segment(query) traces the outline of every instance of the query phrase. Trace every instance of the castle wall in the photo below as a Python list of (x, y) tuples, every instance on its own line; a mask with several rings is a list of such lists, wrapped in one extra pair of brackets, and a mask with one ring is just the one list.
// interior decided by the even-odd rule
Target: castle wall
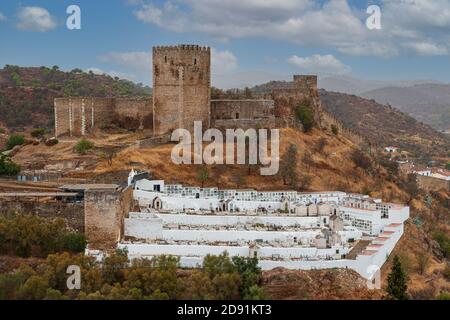
[(103, 250), (115, 248), (120, 239), (123, 234), (124, 226), (124, 219), (128, 214), (131, 209), (133, 201), (132, 198), (132, 188), (128, 186), (125, 190), (120, 188), (113, 190), (109, 189), (105, 190), (86, 190), (84, 193), (85, 231), (86, 237), (88, 241), (90, 249), (97, 250)]
[(90, 102), (90, 106), (94, 116), (89, 119), (91, 123), (92, 130), (87, 133), (94, 133), (95, 129), (100, 129), (107, 126), (111, 123), (113, 118), (114, 98), (97, 98), (93, 97)]
[(229, 99), (225, 100), (211, 100), (211, 127), (221, 129), (231, 129), (240, 128), (244, 129), (255, 128), (273, 128), (276, 126), (274, 112), (275, 109), (273, 100), (236, 100)]
[(83, 136), (93, 132), (95, 128), (99, 125), (96, 120), (101, 118), (101, 122), (108, 121), (111, 117), (111, 110), (113, 106), (113, 100), (110, 98), (75, 97), (68, 98), (57, 98), (54, 100), (55, 118), (55, 137), (66, 136)]
[(152, 129), (153, 124), (152, 105), (152, 98), (107, 98), (85, 97), (71, 97), (69, 98), (58, 98), (54, 100), (55, 118), (55, 136), (74, 136), (78, 137), (94, 133), (96, 129), (101, 129), (109, 126), (113, 124), (128, 129), (140, 130), (147, 129)]
[(153, 128), (153, 113), (152, 106), (153, 100), (149, 98), (115, 98), (114, 108), (115, 116), (118, 120), (120, 126), (129, 129), (141, 130)]
[(155, 135), (160, 135), (168, 133), (179, 128), (184, 128), (193, 132), (193, 127), (194, 121), (203, 121), (203, 128), (208, 128), (210, 124), (210, 65), (211, 61), (209, 48), (191, 45), (181, 45), (172, 47), (153, 47), (153, 127)]
[(273, 90), (272, 95), (275, 102), (275, 116), (280, 119), (283, 119), (279, 126), (294, 126), (296, 122), (295, 113), (296, 108), (300, 105), (306, 106), (314, 110), (314, 115), (316, 123), (321, 127), (322, 125), (322, 109), (317, 86), (317, 76), (307, 75), (294, 75), (292, 83), (283, 88), (278, 88)]
[(0, 212), (17, 211), (26, 214), (32, 214), (40, 217), (53, 219), (57, 218), (61, 218), (67, 221), (68, 226), (80, 232), (84, 232), (84, 210), (83, 203), (69, 202), (63, 202), (59, 201), (51, 202), (25, 201), (24, 200), (18, 201), (12, 201), (0, 200)]

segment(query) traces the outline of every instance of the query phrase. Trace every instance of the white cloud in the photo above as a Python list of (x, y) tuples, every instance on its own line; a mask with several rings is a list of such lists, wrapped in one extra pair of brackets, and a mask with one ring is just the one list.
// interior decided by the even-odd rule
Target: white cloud
[(18, 13), (18, 19), (19, 21), (17, 25), (19, 29), (28, 31), (45, 32), (51, 30), (55, 28), (57, 24), (55, 20), (46, 9), (39, 7), (22, 7)]
[(141, 4), (140, 8), (134, 11), (135, 16), (142, 22), (157, 25), (155, 26), (166, 28), (170, 30), (180, 32), (184, 31), (184, 29), (186, 22), (184, 15), (177, 6), (171, 3), (173, 2), (167, 1), (162, 8), (158, 8), (152, 4)]
[(334, 55), (320, 55), (316, 54), (309, 57), (300, 57), (295, 55), (288, 58), (288, 62), (308, 72), (314, 73), (337, 74), (343, 74), (350, 73), (351, 69), (333, 56)]
[(2, 21), (6, 20), (6, 16), (1, 12), (0, 13), (0, 21)]
[[(367, 30), (364, 20), (368, 17), (363, 9), (352, 8), (346, 0), (327, 0), (323, 2), (308, 0), (191, 0), (166, 1), (163, 5), (157, 5), (141, 0), (135, 1), (135, 15), (140, 21), (176, 32), (196, 32), (203, 33), (220, 40), (250, 37), (262, 37), (292, 42), (308, 46), (333, 48), (345, 54), (378, 56), (389, 58), (403, 53), (426, 54), (435, 55), (448, 51), (449, 44), (448, 37), (450, 30), (450, 0), (381, 0), (382, 30)], [(425, 43), (447, 44), (433, 47)]]
[(414, 51), (418, 54), (421, 55), (435, 56), (440, 55), (447, 55), (449, 51), (446, 47), (442, 46), (429, 42), (411, 42), (409, 43), (405, 43), (402, 45), (406, 48), (412, 49)]
[(135, 81), (136, 79), (137, 78), (133, 75), (125, 73), (114, 71), (113, 70), (109, 71), (104, 71), (101, 69), (96, 67), (92, 67), (88, 69), (87, 68), (86, 72), (90, 72), (90, 71), (97, 75), (108, 75), (114, 78), (115, 77), (132, 81)]
[(223, 51), (216, 50), (215, 48), (211, 48), (211, 70), (213, 74), (226, 74), (234, 71), (238, 68), (237, 60), (233, 53), (227, 50)]
[(152, 69), (152, 56), (150, 52), (112, 52), (104, 55), (99, 58), (103, 62), (112, 62), (124, 67), (130, 68), (139, 71), (147, 71)]

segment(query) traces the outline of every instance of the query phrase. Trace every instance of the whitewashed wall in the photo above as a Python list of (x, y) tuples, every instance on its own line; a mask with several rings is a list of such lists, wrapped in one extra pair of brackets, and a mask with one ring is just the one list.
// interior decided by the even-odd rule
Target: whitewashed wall
[(241, 231), (231, 230), (227, 231), (223, 230), (162, 230), (162, 238), (166, 240), (183, 241), (202, 241), (215, 242), (238, 241), (236, 240), (245, 241), (254, 241), (258, 239), (261, 239), (265, 241), (269, 241), (292, 242), (295, 236), (298, 240), (305, 239), (308, 241), (321, 233), (321, 230), (311, 231), (285, 232), (269, 231)]
[(281, 226), (285, 227), (294, 226), (299, 226), (307, 228), (313, 227), (317, 228), (323, 225), (323, 219), (320, 217), (300, 217), (278, 216), (233, 216), (229, 215), (225, 216), (215, 215), (203, 215), (173, 214), (157, 214), (162, 220), (164, 224), (200, 225), (217, 226), (235, 226), (238, 224), (257, 224)]

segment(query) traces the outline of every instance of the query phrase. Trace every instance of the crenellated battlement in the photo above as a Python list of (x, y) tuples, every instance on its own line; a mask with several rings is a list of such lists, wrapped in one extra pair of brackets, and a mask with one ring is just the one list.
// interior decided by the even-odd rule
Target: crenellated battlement
[(176, 129), (181, 128), (193, 130), (194, 121), (202, 121), (205, 127), (209, 126), (210, 116), (210, 99), (211, 61), (211, 52), (209, 47), (194, 45), (181, 44), (174, 46), (158, 46), (153, 48), (153, 105), (154, 123), (153, 127), (155, 136), (163, 135)]
[(315, 75), (295, 75), (293, 76), (294, 84), (300, 85), (302, 87), (308, 87), (312, 89), (317, 89), (317, 76)]
[(204, 46), (194, 45), (184, 44), (180, 44), (182, 45), (170, 46), (159, 46), (153, 47), (153, 52), (168, 51), (180, 51), (184, 50), (189, 51), (193, 51), (210, 52), (210, 47)]

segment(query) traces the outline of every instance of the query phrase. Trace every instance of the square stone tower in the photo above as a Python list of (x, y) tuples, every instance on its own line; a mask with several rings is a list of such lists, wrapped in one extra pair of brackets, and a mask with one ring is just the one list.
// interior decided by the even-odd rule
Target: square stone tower
[(210, 92), (211, 70), (210, 71), (211, 57), (210, 48), (196, 45), (180, 45), (176, 46), (153, 47), (153, 126), (155, 135), (161, 135), (169, 133), (178, 128), (183, 128), (193, 132), (194, 121), (203, 121), (203, 128), (208, 128), (210, 124)]

